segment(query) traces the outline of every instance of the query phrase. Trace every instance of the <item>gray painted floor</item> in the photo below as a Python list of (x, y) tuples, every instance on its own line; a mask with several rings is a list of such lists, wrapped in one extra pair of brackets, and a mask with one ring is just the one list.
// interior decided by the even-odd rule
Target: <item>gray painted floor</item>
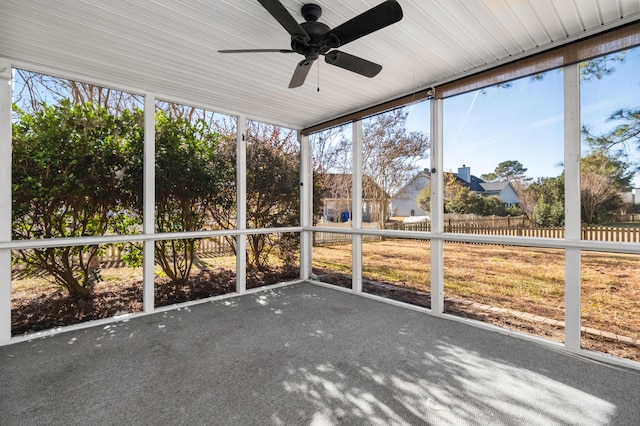
[(640, 425), (640, 372), (605, 365), (546, 348), (537, 344), (306, 283), (133, 319), (126, 322), (64, 333), (51, 337), (0, 347), (0, 423), (4, 425), (194, 425), (418, 425)]

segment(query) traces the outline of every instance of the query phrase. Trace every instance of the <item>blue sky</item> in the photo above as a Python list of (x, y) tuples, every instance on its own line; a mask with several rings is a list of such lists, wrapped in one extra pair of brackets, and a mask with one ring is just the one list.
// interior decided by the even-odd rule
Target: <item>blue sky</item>
[[(528, 170), (527, 174), (532, 178), (557, 176), (562, 172), (563, 150), (563, 93), (562, 72), (557, 69), (545, 73), (541, 80), (526, 78), (515, 81), (507, 88), (490, 88), (449, 98), (444, 101), (444, 171), (455, 171), (464, 164), (470, 167), (472, 174), (479, 176), (493, 171), (500, 162), (510, 160), (520, 161)], [(613, 64), (616, 72), (599, 80), (583, 81), (581, 87), (582, 124), (588, 124), (594, 133), (600, 134), (614, 127), (616, 123), (606, 122), (609, 115), (620, 107), (640, 107), (640, 47), (626, 53), (625, 62)], [(427, 101), (410, 107), (410, 112), (407, 126), (412, 130), (428, 131), (429, 109)], [(628, 150), (632, 164), (640, 165), (640, 157), (634, 146)], [(640, 188), (640, 176), (636, 176), (634, 185)]]

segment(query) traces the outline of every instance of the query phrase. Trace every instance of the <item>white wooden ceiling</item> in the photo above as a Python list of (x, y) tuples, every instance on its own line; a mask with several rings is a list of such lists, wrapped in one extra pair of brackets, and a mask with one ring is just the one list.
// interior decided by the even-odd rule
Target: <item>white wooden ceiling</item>
[[(286, 88), (300, 55), (273, 53), (239, 54), (219, 54), (217, 49), (272, 48), (289, 48), (289, 34), (254, 0), (0, 0), (0, 55), (25, 66), (50, 67), (64, 76), (88, 76), (121, 88), (133, 88), (171, 100), (188, 101), (223, 112), (245, 114), (249, 117), (298, 129), (395, 98), (477, 70), (580, 37), (640, 19), (640, 0), (399, 0), (405, 14), (402, 21), (344, 46), (341, 50), (381, 64), (384, 70), (376, 77), (369, 79), (329, 65), (322, 60), (316, 62), (304, 86), (296, 89)], [(381, 0), (315, 0), (323, 9), (322, 21), (332, 28), (378, 4)], [(300, 12), (301, 0), (280, 0), (298, 21), (303, 21)]]

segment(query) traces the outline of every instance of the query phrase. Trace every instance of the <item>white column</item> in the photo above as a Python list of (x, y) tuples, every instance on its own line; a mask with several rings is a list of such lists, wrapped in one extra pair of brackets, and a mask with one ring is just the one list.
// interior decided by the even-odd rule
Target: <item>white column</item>
[[(362, 120), (352, 123), (352, 229), (362, 229), (362, 173), (363, 165), (362, 142)], [(355, 233), (352, 237), (352, 290), (357, 293), (362, 292), (362, 235)]]
[[(143, 231), (144, 235), (151, 235), (155, 234), (155, 98), (154, 94), (147, 93), (145, 96), (144, 107), (144, 135), (143, 166)], [(154, 311), (154, 297), (155, 275), (154, 271), (155, 261), (154, 249), (155, 245), (155, 241), (143, 241), (143, 306), (144, 312), (149, 313)]]
[[(313, 225), (313, 184), (312, 161), (312, 151), (310, 145), (310, 141), (308, 136), (299, 135), (298, 139), (300, 144), (300, 225), (303, 227), (309, 227)], [(311, 231), (302, 231), (300, 238), (300, 278), (304, 280), (309, 279), (311, 270), (312, 242), (312, 235)]]
[[(11, 241), (12, 222), (11, 217), (12, 182), (11, 166), (12, 140), (11, 132), (12, 74), (11, 64), (6, 60), (0, 57), (0, 242), (6, 242)], [(8, 342), (11, 337), (11, 249), (3, 247), (0, 251), (0, 343)]]
[[(431, 115), (430, 119), (431, 149), (430, 157), (431, 167), (430, 183), (431, 187), (431, 232), (440, 236), (443, 232), (444, 197), (443, 192), (443, 101), (439, 99), (432, 99), (430, 106)], [(441, 238), (431, 239), (430, 245), (431, 261), (431, 311), (437, 314), (444, 313), (444, 242)]]
[[(565, 184), (565, 239), (570, 240), (581, 240), (580, 185), (580, 163), (581, 159), (580, 142), (580, 93), (579, 64), (574, 64), (563, 68), (564, 84), (564, 144)], [(578, 351), (580, 347), (581, 261), (581, 250), (577, 248), (567, 248), (565, 254), (565, 345), (568, 349)]]
[[(237, 225), (236, 226), (238, 230), (246, 230), (246, 216), (247, 211), (246, 204), (247, 185), (246, 178), (246, 117), (242, 115), (238, 117), (236, 154), (236, 167), (237, 171), (236, 178), (237, 191), (236, 195), (237, 217)], [(236, 292), (241, 294), (246, 292), (246, 256), (247, 240), (246, 235), (238, 235), (236, 245)]]

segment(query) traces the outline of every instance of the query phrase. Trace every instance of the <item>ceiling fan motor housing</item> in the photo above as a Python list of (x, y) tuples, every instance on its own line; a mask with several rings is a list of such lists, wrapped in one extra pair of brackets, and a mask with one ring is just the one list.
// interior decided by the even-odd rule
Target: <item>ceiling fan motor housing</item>
[(306, 45), (295, 38), (292, 38), (291, 47), (294, 51), (305, 56), (308, 59), (317, 59), (320, 54), (325, 55), (332, 47), (329, 42), (331, 38), (328, 34), (330, 29), (326, 24), (315, 21), (308, 21), (300, 24), (301, 26), (308, 35), (310, 39)]
[(307, 60), (316, 60), (320, 55), (324, 55), (332, 48), (338, 47), (339, 43), (336, 37), (330, 34), (330, 29), (326, 24), (318, 22), (318, 20), (322, 14), (322, 10), (320, 6), (316, 4), (304, 4), (301, 9), (301, 13), (306, 21), (299, 24), (311, 39), (306, 43), (293, 36), (290, 44), (293, 51), (305, 56)]

